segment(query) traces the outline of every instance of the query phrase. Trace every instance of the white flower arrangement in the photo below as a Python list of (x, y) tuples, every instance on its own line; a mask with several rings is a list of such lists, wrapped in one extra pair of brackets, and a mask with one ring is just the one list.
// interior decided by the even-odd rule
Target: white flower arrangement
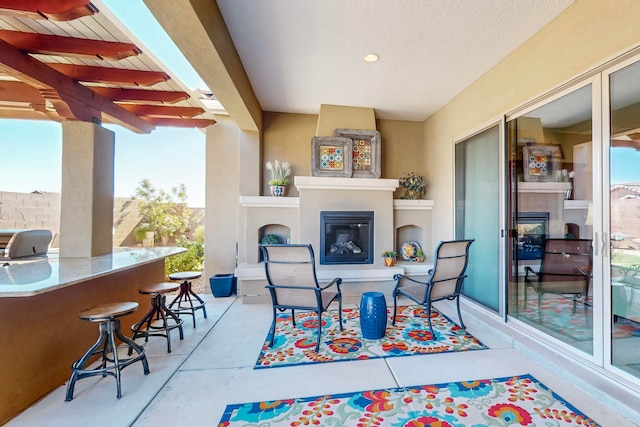
[(289, 162), (280, 162), (278, 159), (273, 162), (269, 161), (266, 164), (267, 171), (268, 169), (270, 173), (270, 178), (268, 182), (269, 186), (285, 186), (290, 182), (287, 178), (291, 173), (291, 168)]

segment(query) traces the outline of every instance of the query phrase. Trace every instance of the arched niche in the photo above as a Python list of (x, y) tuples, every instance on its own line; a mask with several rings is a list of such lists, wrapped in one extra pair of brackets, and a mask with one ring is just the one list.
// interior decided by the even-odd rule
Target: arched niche
[[(281, 224), (266, 224), (258, 229), (258, 234), (257, 239), (258, 243), (261, 243), (263, 238), (267, 235), (272, 234), (278, 237), (280, 244), (290, 243), (291, 235), (291, 230), (288, 226)], [(258, 246), (257, 250), (258, 252), (258, 259), (262, 262), (262, 255)]]
[(425, 236), (425, 232), (424, 228), (416, 225), (410, 224), (411, 225), (406, 225), (396, 228), (395, 235), (395, 247), (399, 252), (399, 250), (403, 243), (412, 241), (418, 243), (424, 252), (425, 256), (428, 256), (430, 252), (429, 249), (430, 242), (426, 242)]

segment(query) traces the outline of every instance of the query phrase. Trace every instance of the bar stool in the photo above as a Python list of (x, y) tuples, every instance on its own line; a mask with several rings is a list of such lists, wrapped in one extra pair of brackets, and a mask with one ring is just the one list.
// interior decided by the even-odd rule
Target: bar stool
[[(158, 283), (143, 286), (138, 289), (139, 293), (145, 295), (152, 295), (150, 311), (143, 317), (141, 321), (135, 324), (131, 327), (133, 332), (132, 339), (144, 336), (147, 343), (149, 336), (161, 336), (167, 339), (168, 352), (171, 353), (171, 346), (170, 331), (177, 328), (179, 330), (180, 340), (184, 339), (182, 324), (184, 322), (173, 311), (166, 306), (166, 297), (164, 294), (177, 290), (179, 285), (172, 283)], [(175, 323), (170, 322), (172, 319)]]
[[(79, 359), (72, 364), (72, 373), (67, 388), (65, 401), (72, 401), (76, 380), (97, 375), (110, 375), (115, 377), (117, 386), (117, 398), (121, 399), (121, 386), (120, 371), (134, 362), (142, 361), (145, 376), (150, 373), (144, 348), (123, 335), (120, 329), (120, 322), (119, 318), (135, 312), (138, 307), (138, 302), (123, 302), (103, 304), (83, 311), (79, 314), (80, 319), (91, 322), (99, 322), (100, 335), (95, 344)], [(132, 357), (121, 358), (118, 354), (118, 349), (115, 342), (116, 337), (129, 348), (129, 357), (134, 349), (138, 355)], [(102, 354), (100, 366), (89, 370), (84, 367), (90, 357), (96, 354)]]
[[(170, 303), (169, 308), (173, 309), (178, 315), (185, 314), (193, 316), (193, 327), (196, 327), (195, 312), (200, 309), (203, 309), (204, 318), (207, 318), (205, 303), (192, 289), (192, 284), (190, 280), (201, 277), (202, 273), (195, 271), (191, 271), (187, 272), (177, 272), (169, 275), (169, 280), (182, 281), (179, 293), (174, 300)], [(173, 307), (177, 302), (177, 306), (174, 310)]]

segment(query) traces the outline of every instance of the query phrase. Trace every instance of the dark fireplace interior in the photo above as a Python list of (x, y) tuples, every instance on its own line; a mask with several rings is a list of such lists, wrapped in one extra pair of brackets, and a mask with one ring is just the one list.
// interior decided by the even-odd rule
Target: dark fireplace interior
[(518, 235), (517, 240), (518, 260), (537, 260), (541, 259), (548, 231), (549, 212), (518, 212), (518, 223), (517, 227)]
[(374, 211), (322, 211), (321, 215), (320, 252), (320, 264), (373, 264), (374, 220)]

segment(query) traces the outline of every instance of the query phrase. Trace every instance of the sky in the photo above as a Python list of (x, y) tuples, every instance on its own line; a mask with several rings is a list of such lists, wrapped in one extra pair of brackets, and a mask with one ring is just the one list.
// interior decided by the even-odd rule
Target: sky
[[(142, 179), (149, 179), (155, 187), (167, 191), (181, 183), (185, 184), (188, 196), (187, 203), (192, 207), (204, 207), (205, 191), (205, 133), (196, 129), (157, 127), (151, 134), (139, 135), (120, 126), (104, 124), (104, 127), (115, 132), (114, 192), (116, 197), (131, 197)], [(47, 121), (3, 120), (0, 123), (0, 158), (2, 162), (2, 171), (0, 179), (0, 191), (17, 192), (61, 192), (62, 127), (59, 123)], [(141, 0), (103, 0), (104, 4), (120, 19), (148, 50), (161, 61), (190, 89), (202, 88), (206, 86), (155, 20)]]

